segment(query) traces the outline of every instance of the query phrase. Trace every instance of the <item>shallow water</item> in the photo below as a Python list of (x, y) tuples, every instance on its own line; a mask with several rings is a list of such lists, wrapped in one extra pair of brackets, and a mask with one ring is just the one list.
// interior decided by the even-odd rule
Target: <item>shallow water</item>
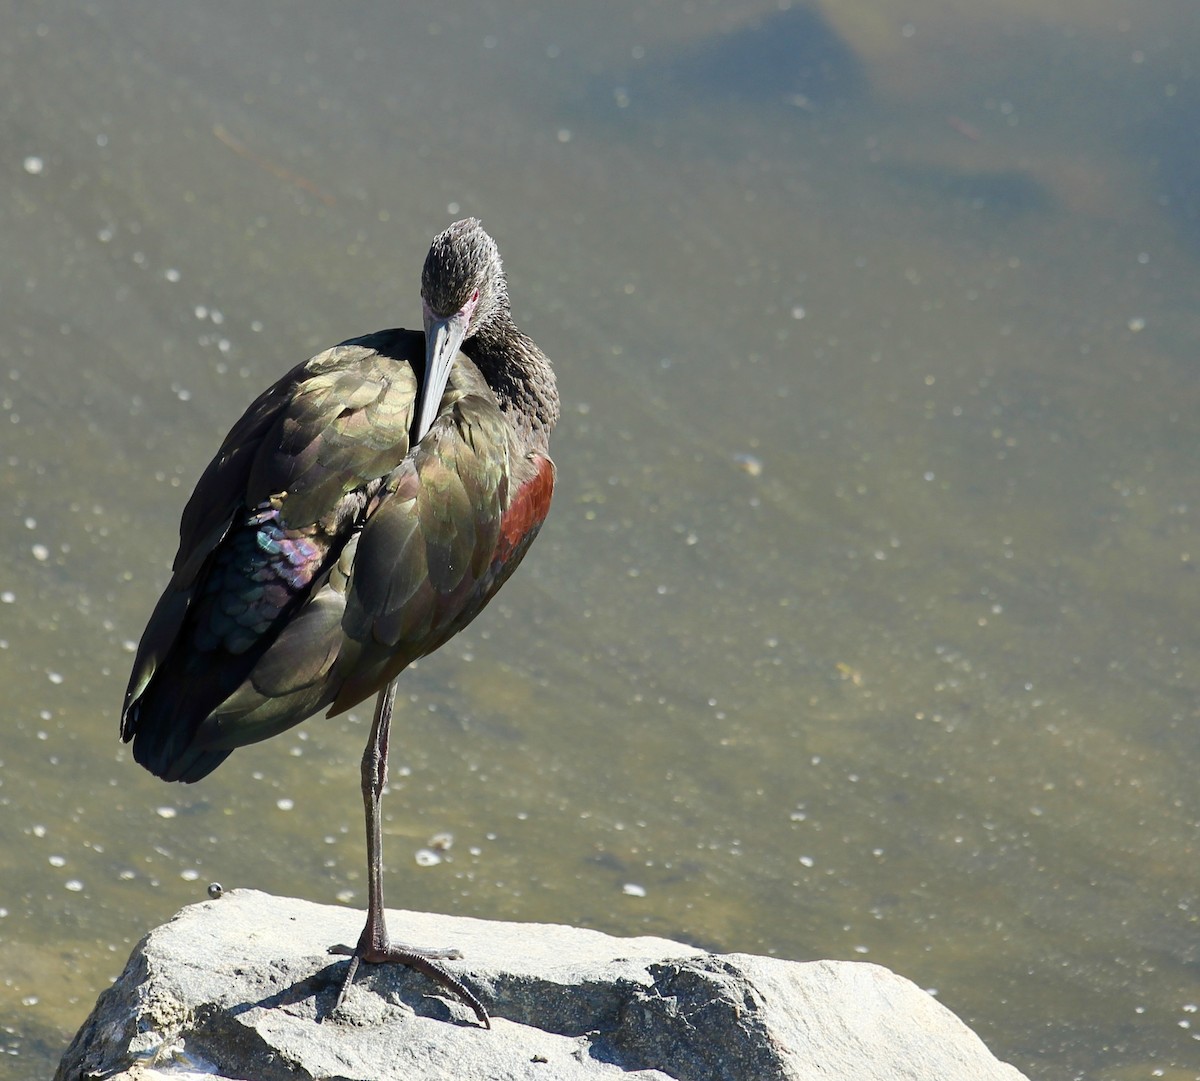
[[(10, 720), (0, 753), (0, 1078), (45, 1076), (137, 939), (216, 880), (329, 902), (366, 904), (357, 770), (368, 714), (316, 721), (236, 756), (198, 787), (166, 786), (134, 766), (114, 735), (132, 649), (168, 571), (182, 501), (219, 440), (253, 394), (298, 360), (346, 336), (418, 320), (417, 276), (428, 238), (454, 215), (480, 214), (505, 253), (517, 319), (557, 363), (566, 410), (553, 446), (561, 477), (553, 515), (523, 569), (469, 632), (407, 674), (385, 840), (390, 904), (672, 936), (718, 949), (877, 961), (926, 986), (1031, 1078), (1200, 1077), (1196, 530), (1200, 223), (1195, 13), (1184, 3), (910, 4), (901, 20), (888, 5), (616, 4), (586, 12), (477, 3), (430, 21), (363, 4), (342, 24), (325, 5), (140, 3), (8, 5), (1, 48), (7, 178), (0, 210), (7, 257), (0, 268), (0, 541), (0, 664)], [(438, 832), (454, 835), (441, 863), (418, 867), (417, 852)]]

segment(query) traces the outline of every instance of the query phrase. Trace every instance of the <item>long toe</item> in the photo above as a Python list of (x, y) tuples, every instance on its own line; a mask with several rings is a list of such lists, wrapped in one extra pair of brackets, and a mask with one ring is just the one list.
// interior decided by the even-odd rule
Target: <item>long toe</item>
[(477, 995), (461, 980), (439, 962), (443, 960), (456, 960), (462, 957), (461, 951), (452, 947), (434, 948), (418, 947), (407, 944), (391, 943), (382, 946), (364, 947), (361, 943), (355, 947), (337, 945), (327, 948), (330, 954), (349, 956), (350, 960), (340, 988), (336, 1005), (341, 1007), (361, 963), (374, 964), (398, 963), (419, 971), (470, 1007), (478, 1020), (485, 1028), (491, 1029), (489, 1013)]

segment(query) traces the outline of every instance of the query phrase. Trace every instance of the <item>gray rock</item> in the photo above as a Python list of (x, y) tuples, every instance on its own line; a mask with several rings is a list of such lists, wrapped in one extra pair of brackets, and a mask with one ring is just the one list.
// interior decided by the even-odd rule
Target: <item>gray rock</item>
[(327, 944), (356, 941), (364, 916), (352, 910), (240, 890), (188, 907), (137, 945), (117, 983), (104, 992), (60, 1064), (56, 1079), (104, 1078), (113, 1081), (166, 1077), (271, 1081), (306, 1079), (453, 1079), (509, 1081), (764, 1079), (1021, 1081), (1019, 1071), (996, 1060), (961, 1021), (915, 985), (874, 964), (824, 961), (799, 963), (748, 955), (715, 955), (660, 938), (621, 939), (565, 926), (515, 924), (401, 911), (389, 912), (389, 925), (417, 943), (459, 946), (466, 960), (450, 963), (491, 1007), (493, 1028), (484, 1030), (468, 1009), (418, 974), (399, 966), (365, 966), (343, 1006), (333, 1008), (346, 959), (325, 954)]

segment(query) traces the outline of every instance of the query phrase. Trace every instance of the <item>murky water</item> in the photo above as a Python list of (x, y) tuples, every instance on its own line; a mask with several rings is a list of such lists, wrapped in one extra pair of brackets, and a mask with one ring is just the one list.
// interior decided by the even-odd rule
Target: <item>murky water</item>
[[(479, 213), (505, 252), (517, 319), (557, 362), (566, 410), (554, 447), (561, 481), (553, 516), (521, 571), (469, 632), (410, 672), (387, 814), (388, 901), (401, 906), (666, 934), (719, 949), (877, 961), (932, 989), (1002, 1056), (1036, 1078), (1200, 1077), (1200, 1020), (1197, 445), (1200, 258), (1199, 25), (1185, 2), (954, 5), (703, 3), (455, 6), (458, 15), (404, 16), (397, 5), (208, 4), (112, 2), (4, 4), (0, 422), (0, 667), (9, 718), (0, 752), (0, 1078), (44, 1077), (138, 937), (219, 880), (327, 902), (366, 903), (357, 768), (368, 715), (317, 721), (236, 756), (198, 787), (168, 787), (134, 766), (115, 733), (132, 648), (168, 571), (180, 507), (212, 449), (255, 392), (297, 361), (349, 335), (418, 320), (417, 274), (429, 237), (455, 214)], [(420, 868), (415, 855), (439, 831), (455, 838), (442, 863)]]

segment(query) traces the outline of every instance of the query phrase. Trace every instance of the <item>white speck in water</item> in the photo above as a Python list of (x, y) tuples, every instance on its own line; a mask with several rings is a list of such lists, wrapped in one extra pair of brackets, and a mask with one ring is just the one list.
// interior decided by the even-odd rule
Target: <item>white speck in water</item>
[(355, 898), (355, 891), (347, 889), (339, 891), (336, 895), (336, 899), (339, 903), (346, 904), (352, 902)]
[(1142, 317), (1133, 317), (1128, 322), (1128, 329), (1132, 332), (1136, 333), (1142, 331), (1146, 326), (1146, 319)]
[(51, 684), (59, 685), (63, 683), (64, 679), (63, 675), (60, 673), (51, 671), (46, 674)]
[(762, 475), (764, 467), (762, 461), (752, 454), (742, 452), (733, 454), (733, 460), (744, 472), (753, 477), (757, 477)]
[(816, 862), (813, 857), (805, 855), (798, 858), (801, 865), (807, 868), (812, 868)]
[(622, 886), (622, 893), (627, 896), (638, 897), (645, 897), (647, 894), (645, 887), (634, 883), (627, 883)]
[(457, 215), (461, 209), (460, 204), (456, 202), (451, 202), (447, 204), (447, 212), (451, 215)]
[(173, 819), (177, 814), (176, 808), (167, 806), (161, 806), (156, 808), (156, 812), (162, 819)]
[(81, 892), (84, 888), (84, 884), (79, 879), (69, 879), (64, 884), (66, 889), (73, 892)]
[(66, 861), (65, 857), (58, 855), (51, 855), (48, 859), (49, 864), (54, 867), (59, 868), (65, 866)]
[(418, 866), (423, 867), (428, 867), (437, 865), (442, 862), (442, 856), (438, 853), (428, 848), (421, 848), (416, 851), (414, 858)]
[(454, 840), (453, 834), (449, 832), (439, 832), (431, 837), (428, 843), (428, 847), (436, 851), (447, 851), (452, 847)]
[(40, 1001), (38, 995), (27, 995), (21, 999), (22, 1005), (29, 1006), (36, 1006)]
[(181, 872), (179, 877), (185, 881), (196, 881), (200, 876), (199, 870), (190, 868), (182, 871)]
[(45, 826), (40, 824), (35, 824), (32, 828), (32, 832), (35, 837), (42, 838), (46, 836), (47, 830)]
[(294, 800), (284, 797), (277, 800), (276, 803), (277, 808), (283, 811), (291, 811), (294, 807)]
[(35, 559), (39, 561), (46, 561), (49, 557), (49, 549), (43, 544), (37, 543), (32, 546), (31, 551)]
[(164, 276), (167, 281), (171, 283), (178, 283), (181, 279), (181, 274), (179, 270), (175, 268), (169, 268), (164, 272)]
[(558, 130), (556, 134), (557, 140), (561, 143), (566, 143), (571, 141), (572, 137), (572, 132), (568, 129), (563, 128)]
[(205, 320), (208, 316), (208, 310), (206, 306), (202, 305), (197, 305), (194, 309), (195, 318), (198, 320)]
[(16, 596), (14, 592), (9, 590), (0, 593), (0, 602), (11, 604), (15, 602)]
[(34, 155), (30, 155), (25, 158), (23, 164), (25, 171), (31, 175), (39, 175), (43, 172), (44, 166), (44, 161), (41, 157)]
[(792, 308), (791, 313), (794, 320), (802, 320), (806, 315), (806, 311), (804, 307), (797, 305)]

